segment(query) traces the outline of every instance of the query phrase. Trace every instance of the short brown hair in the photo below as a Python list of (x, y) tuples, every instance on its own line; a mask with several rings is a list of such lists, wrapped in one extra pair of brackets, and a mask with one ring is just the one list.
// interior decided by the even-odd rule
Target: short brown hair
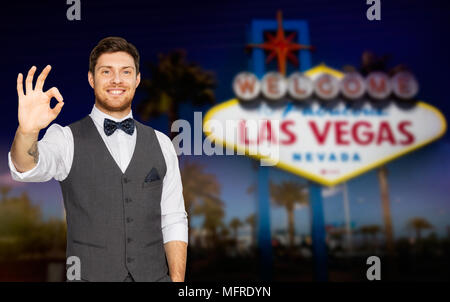
[(139, 74), (139, 62), (140, 58), (139, 53), (134, 45), (130, 43), (123, 38), (119, 37), (108, 37), (101, 40), (94, 48), (91, 52), (89, 60), (89, 70), (93, 75), (95, 72), (95, 67), (98, 59), (102, 54), (106, 53), (110, 53), (122, 51), (127, 53), (133, 57), (136, 69), (136, 75)]

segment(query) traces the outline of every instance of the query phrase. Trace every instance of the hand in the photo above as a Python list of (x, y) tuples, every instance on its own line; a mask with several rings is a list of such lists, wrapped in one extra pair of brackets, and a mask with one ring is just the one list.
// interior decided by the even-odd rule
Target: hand
[[(26, 89), (26, 95), (23, 91), (23, 77), (20, 72), (17, 79), (18, 105), (18, 111), (19, 129), (23, 134), (37, 133), (42, 129), (48, 126), (59, 114), (64, 104), (62, 96), (56, 87), (51, 88), (45, 92), (42, 91), (45, 80), (52, 66), (47, 65), (43, 70), (37, 79), (34, 90), (32, 86), (33, 78), (36, 69), (35, 65), (30, 69), (27, 76), (25, 85)], [(54, 108), (50, 108), (50, 101), (53, 96), (57, 99), (58, 103)]]

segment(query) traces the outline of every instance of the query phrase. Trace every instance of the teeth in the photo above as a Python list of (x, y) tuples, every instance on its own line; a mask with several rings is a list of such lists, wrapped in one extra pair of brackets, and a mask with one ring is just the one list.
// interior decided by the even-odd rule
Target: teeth
[(123, 90), (109, 90), (108, 92), (112, 94), (117, 95), (121, 94), (125, 91)]

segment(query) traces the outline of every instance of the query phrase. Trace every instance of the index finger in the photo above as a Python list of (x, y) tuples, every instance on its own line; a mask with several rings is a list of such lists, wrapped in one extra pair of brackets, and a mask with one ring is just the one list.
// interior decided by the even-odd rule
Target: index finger
[(26, 93), (28, 94), (32, 92), (33, 91), (32, 84), (33, 79), (35, 71), (36, 71), (36, 66), (32, 66), (28, 72), (27, 77), (25, 83)]
[(47, 65), (42, 71), (37, 79), (36, 83), (35, 88), (36, 89), (42, 90), (44, 85), (45, 80), (51, 69), (51, 65)]
[(20, 97), (24, 96), (23, 87), (23, 77), (22, 73), (19, 73), (17, 79), (17, 88), (18, 96)]

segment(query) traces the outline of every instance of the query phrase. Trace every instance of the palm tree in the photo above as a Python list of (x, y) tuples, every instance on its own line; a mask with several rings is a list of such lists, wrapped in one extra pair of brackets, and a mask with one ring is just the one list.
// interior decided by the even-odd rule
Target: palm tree
[(217, 248), (218, 239), (217, 237), (218, 229), (223, 226), (223, 220), (225, 213), (223, 207), (223, 203), (221, 200), (212, 198), (207, 198), (202, 200), (200, 204), (196, 206), (193, 212), (194, 215), (204, 215), (203, 228), (207, 231), (209, 238), (208, 242), (212, 243)]
[(292, 181), (285, 181), (279, 184), (270, 183), (270, 193), (273, 200), (277, 205), (285, 207), (287, 212), (288, 220), (288, 225), (289, 245), (291, 249), (294, 245), (295, 232), (294, 223), (294, 213), (295, 205), (299, 204), (303, 205), (308, 203), (308, 195), (306, 192), (307, 185)]
[(150, 72), (150, 78), (146, 78), (142, 80), (140, 88), (146, 95), (144, 99), (137, 105), (137, 111), (141, 118), (145, 121), (163, 114), (168, 114), (169, 129), (168, 127), (169, 135), (172, 139), (171, 124), (178, 119), (178, 109), (180, 102), (184, 102), (191, 101), (194, 106), (200, 106), (215, 103), (215, 97), (213, 89), (217, 86), (214, 74), (208, 71), (203, 70), (198, 64), (186, 61), (186, 52), (182, 50), (177, 50), (166, 54), (158, 54), (158, 64), (148, 63), (147, 66)]
[(238, 230), (243, 224), (239, 218), (236, 217), (232, 219), (229, 224), (230, 227), (233, 231), (233, 235), (236, 243), (237, 245), (238, 239)]
[(23, 192), (20, 196), (7, 198), (0, 205), (0, 238), (5, 237), (14, 237), (21, 238), (24, 236), (29, 235), (30, 231), (38, 225), (42, 220), (42, 212), (40, 206), (33, 204), (27, 193)]
[(371, 244), (374, 249), (376, 249), (377, 245), (377, 234), (381, 232), (381, 227), (378, 225), (365, 225), (360, 227), (359, 231), (363, 236), (365, 239), (365, 243), (367, 246), (368, 242), (368, 238), (371, 237), (372, 237), (372, 244)]
[(230, 231), (226, 225), (224, 224), (220, 226), (220, 232), (219, 232), (221, 239), (226, 242), (229, 239)]
[[(390, 211), (389, 188), (387, 176), (388, 176), (388, 170), (385, 164), (378, 169), (378, 178), (380, 187), (382, 206), (383, 216), (385, 227), (386, 243), (388, 252), (391, 256), (394, 252), (394, 239), (391, 214)], [(386, 72), (392, 76), (400, 71), (407, 70), (406, 66), (402, 64), (399, 64), (388, 70), (387, 64), (390, 57), (389, 55), (378, 56), (370, 51), (363, 51), (361, 58), (361, 62), (359, 68), (359, 72), (364, 76), (373, 71), (382, 71)], [(344, 66), (344, 71), (356, 71), (357, 68), (350, 66)]]
[(251, 214), (245, 218), (245, 223), (246, 223), (250, 226), (251, 230), (251, 246), (255, 246), (254, 245), (256, 241), (256, 216), (255, 214)]
[[(206, 173), (204, 170), (205, 167), (200, 163), (186, 160), (183, 163), (181, 170), (181, 177), (183, 185), (183, 193), (187, 215), (196, 215), (195, 207), (199, 205), (201, 201), (212, 203), (219, 200), (220, 190), (220, 186), (215, 175), (214, 174)], [(190, 219), (188, 219), (189, 241), (191, 237)]]
[(416, 239), (418, 243), (422, 238), (421, 235), (422, 230), (431, 229), (433, 228), (433, 225), (426, 220), (425, 218), (417, 217), (413, 217), (408, 221), (407, 226), (409, 228), (415, 230), (416, 234)]

